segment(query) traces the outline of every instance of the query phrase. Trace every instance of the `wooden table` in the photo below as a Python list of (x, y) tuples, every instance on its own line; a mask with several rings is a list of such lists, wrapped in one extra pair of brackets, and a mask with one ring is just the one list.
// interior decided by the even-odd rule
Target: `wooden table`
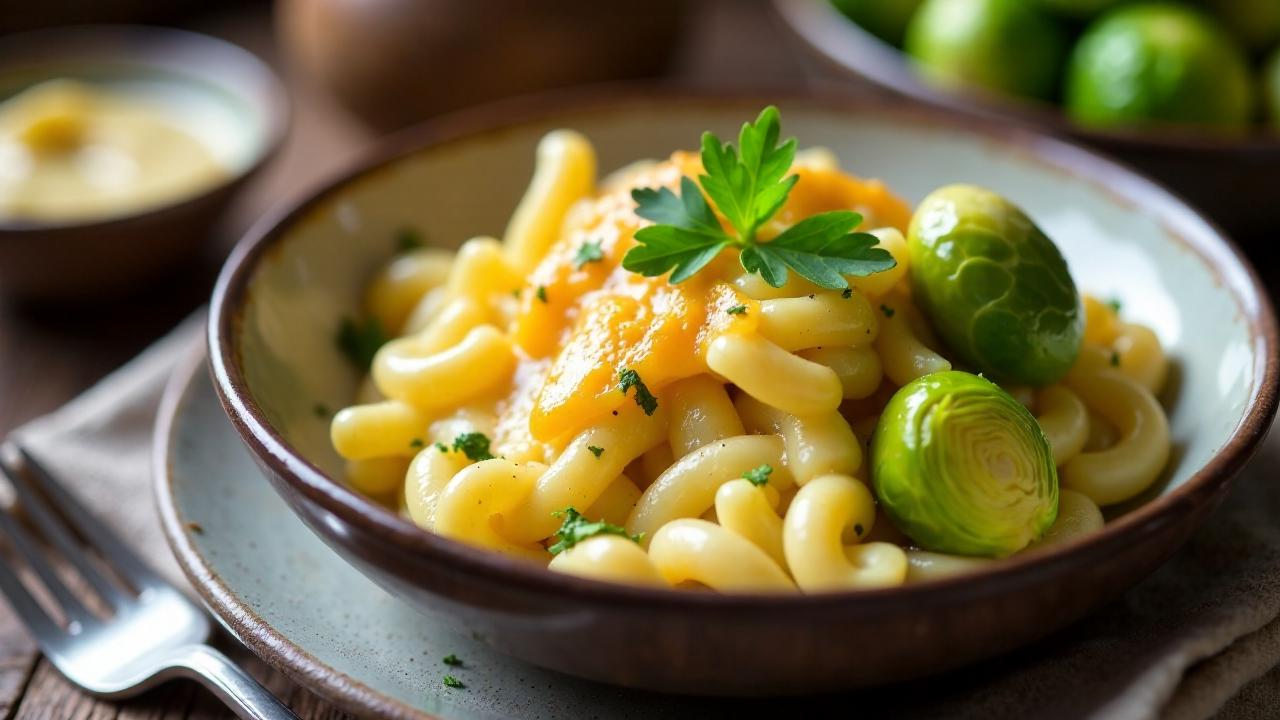
[[(51, 411), (142, 350), (206, 300), (223, 256), (249, 224), (271, 206), (305, 194), (306, 188), (345, 165), (374, 138), (371, 133), (319, 95), (286, 77), (295, 105), (294, 129), (278, 159), (247, 191), (212, 238), (208, 257), (136, 294), (103, 305), (35, 308), (0, 304), (0, 436), (35, 416)], [(134, 701), (116, 704), (94, 700), (68, 684), (40, 654), (6, 604), (0, 603), (0, 718), (164, 719), (232, 717), (212, 695), (190, 682), (173, 682)], [(697, 33), (690, 33), (690, 44), (680, 52), (676, 76), (689, 80), (720, 84), (807, 82), (806, 62), (762, 5), (722, 0), (698, 3)], [(191, 19), (190, 27), (232, 40), (278, 66), (268, 12), (262, 6)], [(221, 645), (304, 718), (347, 718), (226, 639)]]

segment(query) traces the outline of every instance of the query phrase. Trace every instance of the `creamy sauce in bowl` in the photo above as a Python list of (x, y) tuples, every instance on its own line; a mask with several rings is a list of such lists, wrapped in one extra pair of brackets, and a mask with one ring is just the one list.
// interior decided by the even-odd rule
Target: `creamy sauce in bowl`
[(232, 172), (203, 140), (188, 130), (172, 110), (147, 98), (69, 80), (52, 80), (33, 87), (0, 104), (0, 221), (73, 222), (130, 214), (191, 197), (225, 179)]

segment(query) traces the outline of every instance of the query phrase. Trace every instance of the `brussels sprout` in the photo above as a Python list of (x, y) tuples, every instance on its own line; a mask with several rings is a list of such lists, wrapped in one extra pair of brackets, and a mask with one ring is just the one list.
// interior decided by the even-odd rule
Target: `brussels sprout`
[(925, 0), (909, 24), (904, 43), (905, 50), (914, 58), (926, 77), (941, 84), (967, 83), (1000, 93), (1044, 99), (1055, 97), (1068, 46), (1064, 30), (1050, 17), (1025, 0)]
[(845, 15), (864, 29), (892, 45), (901, 45), (908, 22), (922, 0), (831, 0), (832, 4)]
[(1079, 123), (1097, 126), (1135, 126), (1157, 123), (1173, 123), (1225, 128), (1244, 128), (1251, 119), (1254, 91), (1246, 56), (1234, 39), (1211, 16), (1176, 3), (1148, 3), (1118, 8), (1091, 25), (1076, 46), (1069, 65), (1065, 96), (1067, 112)]
[(1054, 243), (1021, 210), (994, 192), (973, 186), (955, 185), (936, 190), (919, 205), (911, 221), (908, 239), (910, 273), (915, 299), (950, 348), (967, 365), (1005, 383), (1040, 386), (1056, 382), (1071, 368), (1079, 352), (1083, 334), (1083, 318), (1078, 293), (1065, 262)]
[(981, 377), (957, 370), (928, 374), (902, 387), (890, 400), (878, 421), (871, 447), (871, 476), (880, 503), (895, 524), (923, 549), (962, 555), (1000, 557), (1016, 552), (1038, 538), (1054, 523), (1058, 509), (1059, 485), (1051, 447), (1032, 414), (1000, 387)]

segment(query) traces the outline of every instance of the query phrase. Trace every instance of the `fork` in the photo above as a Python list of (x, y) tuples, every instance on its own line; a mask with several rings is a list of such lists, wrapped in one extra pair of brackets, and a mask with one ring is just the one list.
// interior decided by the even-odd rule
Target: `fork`
[(69, 681), (96, 696), (111, 699), (132, 697), (174, 677), (200, 681), (241, 718), (263, 720), (297, 720), (297, 716), (222, 653), (207, 644), (212, 628), (204, 611), (149, 567), (110, 530), (82, 506), (25, 449), (10, 441), (0, 445), (0, 468), (13, 487), (17, 504), (53, 551), (73, 567), (92, 593), (77, 594), (58, 574), (44, 549), (9, 508), (0, 510), (0, 532), (34, 574), (45, 591), (42, 603), (7, 561), (0, 561), (0, 590), (52, 664)]

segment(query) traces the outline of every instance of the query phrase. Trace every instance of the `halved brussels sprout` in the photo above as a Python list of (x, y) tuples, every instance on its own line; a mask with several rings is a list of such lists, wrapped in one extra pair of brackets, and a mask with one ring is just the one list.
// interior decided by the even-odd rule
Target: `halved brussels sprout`
[(928, 374), (902, 387), (889, 401), (876, 427), (872, 443), (871, 477), (879, 502), (895, 524), (923, 549), (960, 555), (1002, 557), (1018, 551), (1040, 537), (1053, 523), (1058, 511), (1059, 485), (1050, 445), (1031, 413), (1000, 387), (981, 377), (956, 370)]
[(1075, 362), (1083, 338), (1083, 319), (1078, 292), (1058, 248), (1023, 211), (993, 191), (966, 185), (952, 185), (933, 192), (917, 208), (909, 229), (910, 274), (915, 299), (947, 344), (967, 365), (1003, 383), (1042, 386), (1058, 381)]

